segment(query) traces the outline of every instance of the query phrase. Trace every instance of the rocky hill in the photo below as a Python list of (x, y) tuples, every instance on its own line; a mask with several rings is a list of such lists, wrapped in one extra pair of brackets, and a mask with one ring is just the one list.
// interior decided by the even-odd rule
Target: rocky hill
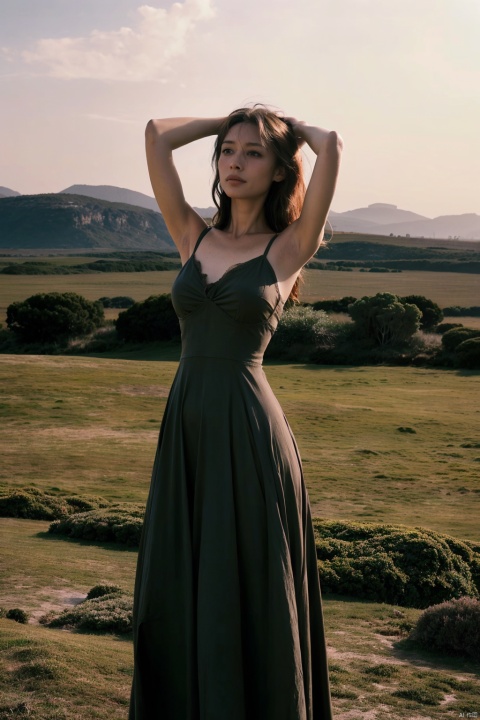
[[(156, 201), (153, 197), (140, 192), (114, 186), (106, 185), (95, 186), (91, 185), (80, 185), (76, 184), (69, 187), (61, 191), (61, 193), (70, 194), (78, 194), (114, 202), (125, 203), (153, 210), (153, 211), (160, 212)], [(212, 218), (217, 209), (211, 206), (207, 208), (193, 207), (203, 218)]]
[(113, 249), (117, 250), (132, 249), (171, 251), (175, 249), (160, 213), (127, 204), (110, 202), (80, 195), (60, 194), (42, 194), (0, 198), (0, 248), (5, 249)]

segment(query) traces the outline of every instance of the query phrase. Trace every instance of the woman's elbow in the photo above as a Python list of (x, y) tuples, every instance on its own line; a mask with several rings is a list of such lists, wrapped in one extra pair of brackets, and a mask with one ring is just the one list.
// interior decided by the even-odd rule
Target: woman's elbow
[(335, 131), (330, 131), (328, 138), (328, 147), (329, 151), (335, 153), (339, 155), (342, 153), (344, 144), (343, 139), (339, 133)]

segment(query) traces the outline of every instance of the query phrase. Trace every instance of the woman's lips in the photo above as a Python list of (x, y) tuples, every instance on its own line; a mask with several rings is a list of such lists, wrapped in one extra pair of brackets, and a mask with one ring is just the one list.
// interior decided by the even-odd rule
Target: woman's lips
[(227, 176), (226, 181), (229, 182), (236, 182), (243, 183), (246, 181), (241, 178), (237, 176), (235, 176), (231, 175), (233, 176)]

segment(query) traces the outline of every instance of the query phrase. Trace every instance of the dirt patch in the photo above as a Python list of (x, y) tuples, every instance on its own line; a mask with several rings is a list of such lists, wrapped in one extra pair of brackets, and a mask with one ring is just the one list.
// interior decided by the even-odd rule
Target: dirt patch
[(48, 591), (49, 598), (43, 601), (38, 603), (35, 610), (30, 613), (30, 622), (34, 624), (38, 624), (39, 618), (51, 611), (61, 611), (67, 606), (73, 606), (77, 605), (85, 600), (86, 596), (79, 593), (71, 588), (59, 590), (54, 590), (50, 588), (40, 588), (37, 595), (45, 597)]
[(328, 655), (329, 659), (350, 660), (356, 660), (358, 659), (376, 664), (381, 664), (404, 665), (408, 665), (408, 663), (404, 661), (392, 658), (389, 658), (383, 655), (378, 655), (373, 653), (367, 654), (369, 653), (342, 652), (331, 646), (328, 646)]
[(47, 436), (49, 440), (62, 441), (78, 441), (102, 439), (116, 440), (120, 442), (127, 440), (132, 440), (137, 442), (150, 441), (158, 435), (158, 428), (146, 431), (137, 431), (117, 430), (95, 426), (86, 428), (62, 427), (35, 429), (34, 433), (36, 437)]
[(157, 385), (121, 385), (114, 391), (122, 394), (132, 396), (164, 397), (168, 397), (169, 391), (169, 387)]

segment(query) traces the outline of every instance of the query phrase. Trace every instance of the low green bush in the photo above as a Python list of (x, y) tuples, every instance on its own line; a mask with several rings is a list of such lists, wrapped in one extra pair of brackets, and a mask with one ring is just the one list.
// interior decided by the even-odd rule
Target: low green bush
[(121, 296), (109, 297), (105, 296), (100, 298), (99, 298), (98, 302), (101, 303), (104, 308), (118, 308), (125, 309), (130, 307), (135, 304), (135, 300), (128, 296)]
[(442, 335), (448, 331), (456, 328), (460, 328), (463, 327), (463, 323), (443, 322), (445, 323), (441, 323), (435, 327), (434, 332)]
[(427, 608), (418, 619), (417, 623), (411, 634), (410, 638), (427, 649), (455, 655), (460, 655), (480, 661), (480, 600), (470, 597), (461, 597)]
[(455, 352), (455, 363), (457, 367), (471, 369), (480, 369), (480, 336), (465, 340), (458, 345)]
[(119, 338), (127, 342), (147, 342), (177, 340), (180, 338), (180, 327), (169, 293), (156, 296), (152, 296), (141, 302), (137, 302), (129, 308), (120, 313), (115, 323), (116, 328)]
[(52, 612), (40, 618), (39, 622), (44, 625), (53, 628), (61, 627), (71, 629), (76, 629), (85, 631), (122, 634), (129, 633), (132, 629), (133, 598), (124, 594), (120, 591), (115, 591), (90, 599), (86, 600), (72, 608), (68, 608), (59, 613)]
[(272, 358), (293, 359), (307, 361), (312, 353), (320, 348), (333, 347), (337, 326), (324, 310), (316, 310), (307, 306), (296, 305), (286, 310), (281, 318), (277, 329), (267, 349), (266, 356)]
[(480, 330), (475, 329), (461, 326), (463, 327), (450, 329), (442, 335), (442, 345), (445, 351), (454, 353), (458, 346), (465, 341), (473, 338), (480, 337)]
[(27, 624), (29, 616), (24, 610), (18, 608), (14, 608), (9, 610), (5, 612), (5, 617), (14, 621), (21, 624)]
[(465, 595), (478, 596), (480, 588), (477, 584), (480, 555), (471, 545), (426, 529), (376, 524), (367, 524), (314, 520), (318, 565), (322, 587), (324, 591), (410, 607), (425, 608), (429, 605)]
[(87, 600), (95, 599), (96, 598), (121, 592), (121, 588), (116, 585), (99, 584), (91, 588), (87, 595)]
[(107, 508), (78, 513), (54, 521), (49, 528), (49, 533), (61, 534), (71, 538), (103, 542), (115, 542), (131, 546), (138, 546), (143, 522), (144, 507), (139, 505), (117, 504)]
[(0, 517), (11, 517), (40, 520), (52, 520), (75, 513), (106, 507), (108, 503), (101, 497), (62, 496), (52, 495), (33, 488), (23, 488), (16, 490), (12, 490), (0, 495)]

